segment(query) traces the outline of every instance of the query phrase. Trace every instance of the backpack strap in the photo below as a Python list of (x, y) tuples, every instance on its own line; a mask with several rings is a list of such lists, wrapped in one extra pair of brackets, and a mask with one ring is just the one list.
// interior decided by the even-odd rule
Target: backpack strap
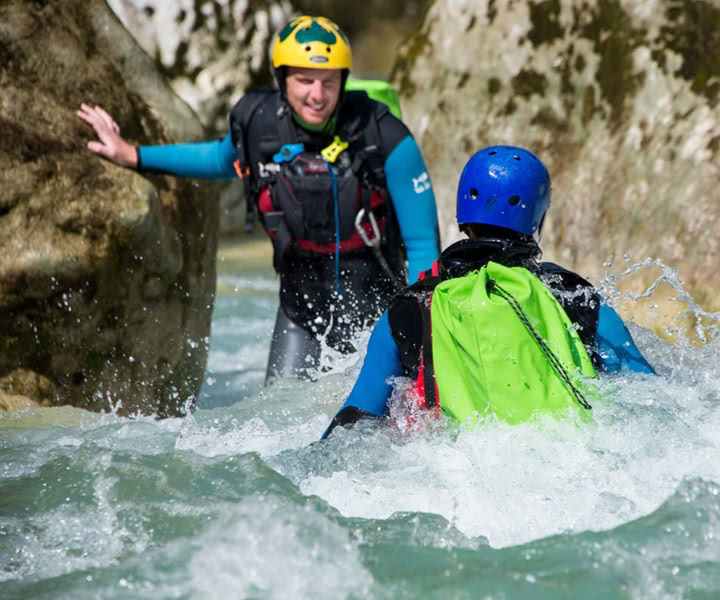
[(253, 176), (249, 159), (247, 132), (249, 124), (260, 105), (267, 101), (277, 91), (270, 88), (266, 88), (246, 93), (237, 103), (230, 113), (230, 127), (232, 139), (238, 157), (234, 164), (236, 172), (243, 181), (246, 207), (246, 217), (245, 232), (253, 231), (256, 214), (255, 201), (258, 191), (257, 182)]
[(427, 300), (419, 302), (420, 312), (422, 320), (422, 333), (421, 362), (419, 369), (418, 378), (422, 380), (426, 408), (431, 409), (439, 405), (439, 395), (435, 377), (433, 358), (431, 313), (432, 297), (432, 293)]
[[(431, 365), (430, 371), (432, 371), (432, 346), (425, 343), (427, 337), (430, 333), (430, 302), (434, 288), (442, 281), (442, 277), (427, 276), (416, 282), (395, 297), (388, 310), (389, 323), (392, 336), (398, 348), (401, 360), (405, 374), (412, 379), (417, 379), (419, 375), (419, 367), (421, 363)], [(429, 352), (428, 358), (424, 356)]]
[(287, 102), (278, 95), (276, 106), (273, 116), (276, 120), (280, 139), (280, 147), (289, 144), (294, 144), (297, 140), (297, 133), (293, 123), (292, 112)]
[(579, 325), (578, 333), (585, 347), (587, 348), (594, 365), (599, 366), (602, 362), (595, 344), (595, 339), (599, 315), (599, 310), (602, 300), (594, 286), (581, 276), (556, 264), (548, 262), (542, 262), (537, 273), (574, 323)]
[(379, 120), (390, 111), (385, 104), (371, 100), (365, 91), (345, 91), (343, 111), (347, 111), (353, 117), (345, 120), (345, 125), (339, 133), (341, 138), (350, 142), (354, 147), (353, 170), (361, 182), (363, 189), (386, 189), (384, 166), (385, 157), (383, 143), (379, 125)]

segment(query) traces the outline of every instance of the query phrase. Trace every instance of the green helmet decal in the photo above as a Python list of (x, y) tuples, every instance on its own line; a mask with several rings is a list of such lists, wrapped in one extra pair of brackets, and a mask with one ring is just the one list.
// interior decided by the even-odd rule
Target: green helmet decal
[(326, 27), (335, 24), (326, 19), (322, 19), (327, 23), (323, 26), (316, 17), (301, 16), (291, 21), (279, 32), (278, 37), (282, 43), (296, 30), (295, 38), (300, 44), (315, 42), (331, 45), (335, 44), (337, 40), (336, 33), (341, 36), (346, 43), (349, 43), (343, 32), (335, 25), (335, 33)]
[(294, 20), (285, 25), (285, 26), (278, 34), (280, 41), (285, 41), (291, 34), (295, 27), (296, 20)]
[(324, 28), (314, 20), (310, 26), (310, 27), (298, 29), (295, 38), (300, 43), (308, 43), (318, 41), (325, 44), (332, 45), (336, 43), (337, 39), (336, 35), (332, 32), (327, 30)]

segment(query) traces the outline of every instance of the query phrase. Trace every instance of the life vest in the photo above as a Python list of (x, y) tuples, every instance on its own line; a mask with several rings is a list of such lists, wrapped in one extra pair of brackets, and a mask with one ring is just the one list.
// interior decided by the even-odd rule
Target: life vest
[[(597, 322), (597, 297), (583, 286), (573, 288), (570, 282), (585, 281), (574, 274), (555, 266), (526, 261), (531, 270), (516, 261), (513, 267), (489, 261), (456, 277), (449, 277), (440, 260), (391, 305), (389, 315), (392, 334), (398, 346), (406, 373), (414, 380), (413, 396), (419, 407), (448, 415), (461, 422), (474, 421), (480, 416), (492, 415), (511, 424), (525, 421), (537, 413), (563, 415), (577, 406), (585, 415), (590, 408), (581, 379), (595, 375), (591, 357), (583, 342), (592, 343)], [(570, 317), (559, 299), (563, 299), (572, 313), (586, 312), (581, 319), (587, 325), (578, 331), (577, 322)]]
[[(284, 271), (286, 252), (310, 256), (339, 254), (367, 250), (372, 240), (386, 247), (392, 243), (389, 254), (397, 254), (400, 236), (386, 187), (381, 139), (377, 121), (388, 108), (372, 100), (362, 91), (346, 91), (338, 118), (337, 135), (329, 142), (318, 148), (318, 136), (302, 131), (295, 125), (290, 108), (275, 89), (248, 93), (231, 112), (231, 127), (238, 154), (236, 171), (244, 179), (249, 219), (257, 209), (262, 224), (273, 241), (275, 268)], [(253, 118), (260, 119), (261, 139), (248, 140), (248, 127)]]

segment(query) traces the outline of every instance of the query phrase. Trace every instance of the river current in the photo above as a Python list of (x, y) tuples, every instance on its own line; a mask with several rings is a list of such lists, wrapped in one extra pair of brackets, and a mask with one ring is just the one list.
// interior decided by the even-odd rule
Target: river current
[(267, 267), (220, 263), (208, 371), (197, 411), (183, 419), (122, 418), (112, 410), (99, 415), (72, 408), (35, 409), (0, 415), (0, 599), (189, 598), (565, 599), (707, 599), (720, 597), (720, 380), (716, 315), (696, 315), (702, 343), (670, 342), (631, 323), (633, 336), (659, 375), (625, 375), (603, 378), (596, 388), (592, 423), (544, 421), (516, 426), (490, 422), (472, 431), (435, 421), (413, 432), (401, 416), (388, 425), (366, 424), (338, 432), (323, 444), (316, 442), (351, 388), (364, 352), (348, 357), (326, 355), (326, 370), (316, 382), (281, 382), (264, 389), (262, 383), (277, 302), (277, 281)]

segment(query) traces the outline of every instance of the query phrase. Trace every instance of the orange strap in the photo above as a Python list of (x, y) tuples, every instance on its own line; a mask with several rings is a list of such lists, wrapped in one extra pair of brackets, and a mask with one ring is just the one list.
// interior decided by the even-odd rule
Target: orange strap
[(240, 160), (235, 160), (233, 164), (234, 167), (237, 174), (239, 178), (243, 178), (250, 175), (250, 167), (248, 166), (243, 169), (240, 164)]

